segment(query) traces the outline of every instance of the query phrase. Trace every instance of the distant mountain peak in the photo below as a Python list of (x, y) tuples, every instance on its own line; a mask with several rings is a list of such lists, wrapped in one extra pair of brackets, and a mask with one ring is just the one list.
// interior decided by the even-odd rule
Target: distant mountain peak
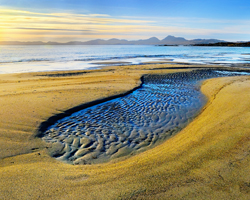
[(167, 37), (162, 40), (163, 41), (188, 41), (184, 38), (182, 37), (177, 37), (169, 35)]
[(12, 41), (8, 42), (1, 42), (0, 40), (0, 44), (7, 45), (191, 45), (204, 43), (205, 44), (211, 43), (226, 42), (222, 40), (212, 39), (202, 39), (186, 40), (185, 38), (181, 37), (177, 37), (170, 35), (168, 35), (168, 36), (161, 40), (160, 40), (156, 37), (151, 37), (147, 39), (142, 39), (138, 40), (130, 41), (124, 39), (120, 39), (114, 38), (108, 40), (98, 39), (92, 40), (85, 42), (73, 41), (65, 43), (51, 42), (38, 42), (40, 41), (32, 42), (16, 42)]
[(154, 41), (159, 42), (160, 40), (156, 37), (152, 37), (146, 40), (150, 41)]

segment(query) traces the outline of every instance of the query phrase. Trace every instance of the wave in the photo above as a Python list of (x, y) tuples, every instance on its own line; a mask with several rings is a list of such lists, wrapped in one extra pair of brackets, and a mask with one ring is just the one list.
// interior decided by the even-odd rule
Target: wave
[(59, 62), (64, 62), (79, 61), (83, 62), (96, 61), (101, 61), (114, 60), (127, 59), (146, 58), (163, 58), (176, 57), (173, 55), (166, 55), (162, 54), (164, 55), (134, 55), (116, 56), (106, 56), (94, 57), (76, 58), (72, 57), (74, 58), (61, 57), (57, 59), (53, 58), (54, 59), (48, 58), (27, 58), (18, 60), (14, 60), (8, 61), (4, 60), (0, 61), (1, 64), (8, 63), (16, 63), (35, 62), (42, 62), (46, 61)]
[(45, 58), (47, 59), (43, 58), (45, 59), (40, 58), (42, 59), (24, 59), (18, 60), (14, 61), (16, 60), (12, 61), (6, 61), (8, 62), (4, 61), (0, 61), (1, 64), (14, 63), (20, 63), (31, 62), (35, 62), (48, 61), (52, 61), (52, 60)]
[(164, 58), (175, 57), (172, 55), (128, 55), (130, 56), (125, 56), (105, 57), (88, 58), (82, 58), (74, 59), (74, 61), (92, 61), (109, 60), (114, 60), (127, 59), (144, 58)]

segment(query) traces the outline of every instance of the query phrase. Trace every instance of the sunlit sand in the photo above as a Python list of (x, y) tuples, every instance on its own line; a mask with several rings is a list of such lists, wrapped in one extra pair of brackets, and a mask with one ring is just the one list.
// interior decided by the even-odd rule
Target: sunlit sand
[[(0, 169), (0, 194), (3, 199), (94, 199), (177, 199), (185, 198), (196, 199), (250, 199), (250, 169), (249, 165), (250, 139), (249, 129), (250, 119), (249, 113), (250, 107), (248, 100), (250, 96), (250, 76), (238, 76), (208, 79), (203, 82), (201, 90), (208, 100), (206, 104), (192, 122), (186, 125), (179, 133), (162, 143), (144, 151), (128, 157), (120, 157), (101, 164), (72, 165), (57, 160), (49, 155), (50, 145), (38, 137), (40, 125), (52, 116), (59, 115), (70, 109), (86, 103), (100, 100), (106, 98), (119, 96), (141, 85), (141, 76), (148, 74), (165, 74), (177, 72), (190, 72), (199, 68), (226, 69), (221, 66), (193, 66), (163, 64), (159, 65), (151, 65), (108, 67), (99, 70), (91, 71), (45, 72), (34, 73), (0, 75), (1, 81), (0, 147), (1, 151)], [(241, 70), (238, 68), (229, 68), (233, 70)]]

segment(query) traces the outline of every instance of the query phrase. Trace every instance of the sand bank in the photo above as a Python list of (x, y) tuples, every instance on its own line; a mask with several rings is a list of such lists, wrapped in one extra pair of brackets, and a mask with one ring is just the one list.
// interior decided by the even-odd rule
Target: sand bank
[(177, 135), (156, 147), (125, 160), (96, 165), (75, 166), (62, 163), (52, 158), (47, 154), (46, 144), (34, 136), (40, 124), (51, 116), (62, 112), (83, 103), (123, 93), (139, 85), (141, 75), (152, 73), (157, 74), (178, 71), (188, 71), (192, 69), (177, 69), (178, 65), (171, 69), (172, 65), (165, 65), (128, 66), (116, 68), (107, 68), (88, 73), (78, 72), (60, 72), (1, 75), (0, 105), (2, 109), (0, 117), (0, 148), (1, 152), (0, 171), (0, 193), (2, 199), (67, 199), (71, 198), (78, 199), (125, 199), (132, 198), (157, 199), (168, 198), (177, 199), (182, 197), (187, 198), (226, 199), (248, 199), (250, 194), (249, 159), (249, 131), (250, 117), (248, 112), (250, 108), (248, 100), (250, 96), (250, 77), (231, 77), (208, 80), (202, 85), (202, 91), (209, 98), (209, 102), (198, 117)]

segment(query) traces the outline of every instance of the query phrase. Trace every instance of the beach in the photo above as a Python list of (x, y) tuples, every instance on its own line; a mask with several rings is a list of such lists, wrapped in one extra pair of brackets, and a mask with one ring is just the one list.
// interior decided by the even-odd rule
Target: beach
[(0, 94), (1, 101), (0, 128), (0, 189), (1, 199), (219, 199), (250, 199), (250, 170), (249, 166), (250, 138), (249, 129), (250, 119), (249, 114), (250, 76), (240, 76), (216, 78), (205, 80), (201, 87), (202, 93), (206, 95), (208, 101), (196, 118), (177, 134), (159, 145), (138, 154), (112, 160), (102, 164), (80, 165), (72, 165), (58, 161), (49, 155), (50, 146), (38, 137), (40, 125), (52, 116), (59, 115), (65, 111), (83, 104), (108, 98), (120, 96), (141, 85), (141, 76), (149, 74), (165, 74), (179, 72), (188, 72), (199, 69), (214, 69), (247, 70), (247, 68), (233, 67), (229, 68), (213, 65), (158, 64), (151, 64), (139, 65), (113, 66), (95, 70), (40, 72), (18, 74), (0, 74), (1, 89)]

